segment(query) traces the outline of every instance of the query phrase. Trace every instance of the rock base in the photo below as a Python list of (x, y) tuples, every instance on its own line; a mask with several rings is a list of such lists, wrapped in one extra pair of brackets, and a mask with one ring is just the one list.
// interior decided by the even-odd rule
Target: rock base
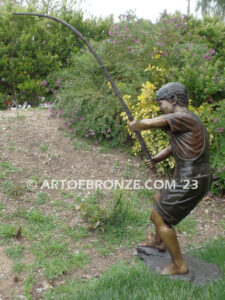
[[(202, 284), (207, 281), (217, 280), (223, 276), (223, 274), (216, 264), (210, 263), (205, 262), (184, 253), (184, 258), (189, 267), (189, 271), (187, 274), (179, 275), (175, 275), (169, 276), (173, 279), (187, 280), (197, 285)], [(156, 271), (165, 265), (171, 262), (171, 258), (168, 251), (159, 251), (158, 249), (147, 247), (137, 247), (137, 254), (140, 259), (144, 261), (151, 271)]]

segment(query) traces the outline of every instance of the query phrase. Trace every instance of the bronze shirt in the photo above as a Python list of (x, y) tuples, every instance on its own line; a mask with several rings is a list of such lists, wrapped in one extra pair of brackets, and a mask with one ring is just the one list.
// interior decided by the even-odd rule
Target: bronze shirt
[(189, 178), (205, 176), (210, 174), (209, 156), (210, 150), (209, 136), (207, 131), (204, 125), (197, 115), (187, 110), (181, 112), (173, 113), (162, 115), (167, 121), (169, 124), (169, 128), (168, 132), (170, 136), (170, 142), (172, 149), (172, 153), (176, 162), (175, 173), (174, 177), (179, 178)]

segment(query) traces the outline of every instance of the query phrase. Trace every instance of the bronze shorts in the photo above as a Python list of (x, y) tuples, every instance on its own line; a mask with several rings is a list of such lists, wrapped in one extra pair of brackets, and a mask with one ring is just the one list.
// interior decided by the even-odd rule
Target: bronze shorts
[[(186, 186), (186, 182), (182, 181), (179, 179), (175, 179), (176, 185), (175, 183), (175, 188), (171, 189), (162, 189), (160, 192), (160, 196), (155, 206), (156, 211), (160, 214), (166, 223), (170, 226), (177, 224), (190, 213), (208, 191), (210, 187), (211, 181), (211, 175), (206, 175), (208, 176), (204, 176), (197, 178), (193, 178), (190, 182), (189, 189), (184, 189)], [(193, 180), (197, 180), (198, 189), (194, 189), (196, 182)]]

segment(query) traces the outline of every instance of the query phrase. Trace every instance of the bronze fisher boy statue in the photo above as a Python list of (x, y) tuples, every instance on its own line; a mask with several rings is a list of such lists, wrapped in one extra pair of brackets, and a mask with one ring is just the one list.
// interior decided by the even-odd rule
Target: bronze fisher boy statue
[[(183, 84), (176, 82), (171, 82), (160, 88), (156, 94), (156, 100), (158, 101), (162, 115), (156, 118), (130, 122), (128, 126), (131, 131), (139, 131), (160, 128), (165, 130), (170, 136), (170, 145), (145, 163), (151, 168), (157, 163), (173, 155), (175, 160), (175, 170), (174, 179), (176, 183), (175, 188), (171, 189), (164, 189), (157, 191), (153, 197), (154, 207), (150, 217), (155, 226), (155, 235), (148, 236), (146, 243), (139, 246), (153, 247), (162, 251), (167, 248), (172, 258), (172, 262), (161, 269), (160, 273), (164, 275), (169, 274), (184, 274), (188, 272), (188, 266), (184, 260), (182, 255), (175, 231), (172, 226), (177, 224), (190, 213), (203, 197), (209, 189), (211, 180), (209, 160), (209, 136), (205, 127), (197, 115), (188, 110), (188, 100), (189, 98), (187, 89)], [(188, 190), (186, 187), (188, 181), (189, 185)]]

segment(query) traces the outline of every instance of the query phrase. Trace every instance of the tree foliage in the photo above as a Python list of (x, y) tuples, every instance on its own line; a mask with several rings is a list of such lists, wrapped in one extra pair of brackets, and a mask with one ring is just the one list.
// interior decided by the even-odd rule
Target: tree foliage
[(220, 16), (222, 20), (225, 20), (225, 1), (223, 0), (198, 0), (197, 5), (196, 11), (197, 10), (201, 10), (202, 14), (208, 14)]

